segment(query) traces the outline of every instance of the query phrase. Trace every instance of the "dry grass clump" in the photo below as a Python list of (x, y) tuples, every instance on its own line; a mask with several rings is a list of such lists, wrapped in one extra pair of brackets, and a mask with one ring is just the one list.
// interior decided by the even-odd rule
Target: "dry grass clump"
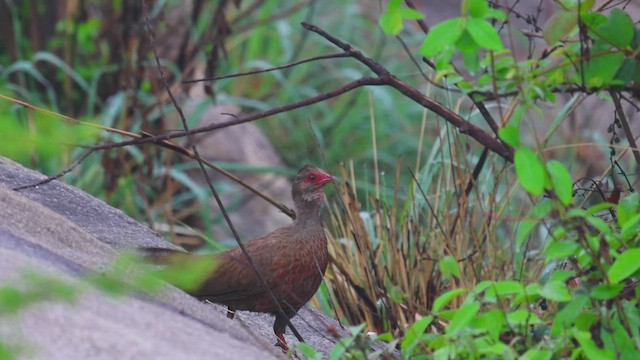
[[(514, 209), (509, 204), (513, 189), (505, 185), (503, 166), (486, 162), (480, 176), (473, 180), (473, 168), (464, 152), (458, 151), (466, 145), (438, 142), (428, 161), (415, 176), (398, 161), (393, 191), (386, 196), (378, 184), (365, 201), (358, 191), (353, 165), (342, 169), (342, 177), (349, 180), (339, 186), (339, 201), (331, 204), (331, 222), (327, 225), (332, 261), (325, 280), (337, 315), (352, 324), (366, 323), (368, 328), (379, 333), (389, 331), (398, 335), (419, 318), (429, 314), (435, 298), (445, 291), (460, 288), (470, 289), (482, 280), (501, 280), (519, 278), (525, 269), (540, 269), (540, 263), (535, 261), (523, 262), (526, 249), (516, 249), (510, 239), (524, 209)], [(401, 171), (410, 172), (409, 185), (401, 184)], [(463, 297), (452, 302), (450, 306), (459, 306)], [(531, 276), (537, 276), (538, 271), (531, 271)]]

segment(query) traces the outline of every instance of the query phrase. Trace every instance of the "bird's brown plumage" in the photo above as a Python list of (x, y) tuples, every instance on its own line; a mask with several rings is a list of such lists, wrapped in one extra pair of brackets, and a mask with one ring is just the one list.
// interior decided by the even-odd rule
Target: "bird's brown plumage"
[[(327, 241), (320, 220), (320, 212), (324, 196), (323, 187), (335, 178), (315, 166), (306, 165), (298, 173), (293, 182), (292, 193), (297, 216), (294, 223), (251, 241), (244, 246), (288, 318), (293, 317), (301, 307), (307, 303), (316, 292), (321, 282), (328, 263)], [(217, 265), (215, 273), (204, 281), (201, 287), (189, 293), (198, 298), (225, 305), (229, 308), (230, 314), (237, 309), (275, 314), (274, 331), (278, 339), (278, 345), (286, 350), (287, 346), (283, 336), (288, 320), (280, 315), (276, 306), (240, 248), (235, 248), (221, 253), (196, 256), (212, 256), (216, 258)]]

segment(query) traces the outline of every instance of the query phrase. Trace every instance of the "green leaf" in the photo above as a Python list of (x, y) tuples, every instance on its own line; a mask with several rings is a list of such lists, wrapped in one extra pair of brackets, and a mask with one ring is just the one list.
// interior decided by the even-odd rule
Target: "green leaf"
[(628, 48), (634, 36), (634, 27), (632, 19), (627, 12), (619, 9), (613, 9), (608, 17), (606, 22), (597, 27), (598, 35), (602, 36), (606, 41), (619, 48)]
[(386, 9), (381, 16), (379, 20), (379, 24), (385, 33), (391, 35), (397, 35), (403, 30), (403, 21), (406, 19), (415, 20), (423, 18), (423, 14), (416, 10), (408, 8), (401, 8), (401, 0), (390, 0)]
[(618, 223), (620, 227), (624, 227), (634, 216), (638, 214), (638, 209), (640, 205), (640, 194), (634, 193), (629, 196), (625, 197), (619, 201), (617, 211), (618, 219)]
[(403, 19), (414, 20), (424, 19), (424, 15), (420, 12), (416, 10), (409, 8), (402, 8), (398, 11), (402, 16)]
[(561, 258), (566, 258), (575, 255), (580, 248), (580, 247), (577, 243), (570, 241), (552, 241), (544, 248), (544, 253), (548, 260), (556, 259)]
[(516, 235), (516, 244), (518, 248), (521, 248), (525, 241), (528, 237), (533, 229), (536, 227), (539, 222), (539, 220), (548, 215), (554, 208), (553, 202), (545, 198), (529, 210), (525, 219), (526, 220), (521, 221), (518, 227)]
[(406, 332), (401, 344), (401, 346), (403, 357), (411, 355), (413, 349), (420, 341), (425, 331), (428, 326), (433, 320), (433, 316), (426, 316), (419, 320), (414, 323)]
[(572, 332), (574, 337), (579, 343), (584, 354), (589, 360), (611, 359), (615, 358), (613, 351), (606, 349), (600, 349), (591, 338), (591, 333), (587, 331), (579, 331), (574, 328)]
[(479, 302), (472, 301), (464, 304), (458, 309), (445, 331), (449, 334), (454, 333), (466, 327), (473, 319), (481, 307)]
[(565, 206), (571, 204), (573, 199), (573, 184), (570, 173), (563, 164), (556, 160), (552, 160), (547, 163), (547, 168), (551, 177), (551, 181), (553, 186), (554, 191), (560, 200)]
[(392, 301), (398, 304), (403, 304), (406, 297), (407, 297), (405, 293), (403, 291), (401, 287), (398, 286), (394, 286), (390, 288), (388, 292), (390, 297)]
[(387, 5), (387, 10), (390, 11), (396, 11), (400, 8), (402, 4), (402, 0), (389, 0), (388, 4)]
[(612, 232), (611, 228), (607, 222), (598, 217), (592, 216), (588, 216), (584, 218), (594, 227), (602, 233), (607, 235), (611, 235), (613, 233)]
[(590, 214), (585, 210), (581, 208), (573, 208), (568, 211), (567, 212), (567, 216), (571, 217), (584, 218), (588, 217), (592, 214)]
[(595, 13), (591, 12), (591, 13), (582, 14), (581, 17), (581, 21), (587, 25), (590, 29), (596, 29), (599, 25), (604, 23), (607, 21), (607, 17), (604, 15), (600, 13)]
[(437, 81), (441, 80), (444, 75), (455, 74), (453, 68), (450, 64), (453, 57), (455, 53), (455, 49), (453, 45), (449, 45), (444, 48), (440, 53), (435, 62), (436, 68), (439, 72), (436, 77)]
[(498, 132), (500, 139), (517, 150), (520, 146), (520, 135), (519, 128), (515, 126), (511, 125), (507, 125), (504, 127), (499, 129)]
[[(631, 338), (618, 318), (615, 318), (606, 325), (602, 325), (601, 337), (604, 346), (602, 347), (609, 349), (616, 349), (617, 354), (620, 354), (619, 359), (624, 360), (635, 360), (640, 359), (640, 346), (636, 345), (635, 341), (637, 341), (638, 337)], [(639, 312), (636, 308), (635, 313)], [(636, 328), (631, 331), (638, 329)]]
[(528, 324), (530, 325), (539, 324), (542, 322), (536, 314), (525, 309), (520, 309), (508, 314), (507, 315), (507, 320), (509, 324), (520, 325)]
[(464, 19), (460, 18), (454, 18), (442, 22), (431, 28), (421, 46), (420, 51), (421, 54), (428, 57), (434, 56), (441, 52), (447, 45), (454, 45), (462, 35), (464, 30)]
[(548, 281), (557, 281), (564, 282), (575, 275), (575, 271), (571, 270), (556, 270), (551, 273), (551, 274)]
[(635, 248), (626, 251), (618, 256), (608, 271), (608, 277), (611, 283), (615, 284), (620, 282), (633, 274), (640, 269), (640, 248)]
[(520, 282), (514, 281), (499, 281), (494, 283), (493, 286), (489, 287), (484, 296), (484, 300), (489, 302), (494, 301), (499, 299), (503, 299), (508, 296), (513, 295), (520, 296), (524, 291), (524, 286)]
[(500, 50), (503, 48), (501, 40), (495, 28), (487, 21), (483, 19), (471, 18), (467, 20), (466, 29), (479, 46), (488, 50)]
[(480, 69), (478, 52), (476, 51), (464, 51), (466, 52), (462, 52), (463, 58), (464, 63), (467, 68), (468, 71), (473, 74), (477, 73)]
[(159, 270), (155, 273), (159, 278), (171, 284), (184, 290), (193, 290), (199, 287), (205, 281), (207, 277), (213, 274), (219, 264), (215, 257), (208, 255), (197, 256), (192, 254), (172, 254), (170, 257), (168, 267)]
[(530, 348), (532, 349), (527, 350), (522, 356), (517, 359), (522, 360), (550, 360), (554, 353), (548, 350), (542, 350), (534, 348)]
[(474, 18), (483, 18), (489, 8), (488, 4), (486, 0), (470, 0), (469, 3), (468, 11), (470, 16)]
[(609, 50), (602, 50), (601, 47), (599, 53), (596, 49), (592, 50), (592, 54), (598, 54), (592, 56), (586, 64), (584, 72), (588, 87), (600, 87), (611, 84), (611, 83), (624, 61), (624, 54), (620, 53), (614, 53)]
[(434, 302), (431, 310), (435, 313), (439, 312), (443, 307), (450, 303), (453, 299), (466, 292), (466, 289), (462, 288), (450, 290), (444, 293), (437, 297), (437, 298)]
[(12, 286), (4, 286), (0, 288), (0, 314), (14, 313), (22, 307), (26, 306), (27, 302), (22, 292), (16, 288)]
[(636, 237), (640, 234), (640, 214), (636, 214), (628, 220), (625, 224), (620, 230), (620, 235), (619, 233), (620, 238), (624, 243)]
[(534, 220), (525, 220), (521, 221), (518, 225), (516, 236), (516, 244), (518, 249), (522, 247), (525, 241), (538, 224), (540, 220), (536, 219)]
[(549, 281), (540, 290), (539, 294), (543, 297), (550, 300), (560, 302), (566, 302), (572, 299), (571, 295), (567, 286), (563, 281)]
[(397, 11), (387, 11), (381, 15), (379, 20), (379, 24), (385, 33), (389, 35), (398, 35), (402, 31), (403, 25), (403, 20), (401, 14)]
[(567, 329), (571, 328), (576, 319), (576, 314), (584, 313), (591, 300), (586, 294), (577, 294), (573, 300), (567, 303), (555, 314), (550, 334), (553, 337), (559, 336), (562, 333)]
[(636, 77), (638, 73), (639, 67), (639, 63), (637, 59), (625, 58), (623, 63), (614, 77), (614, 80), (618, 80), (624, 85), (631, 83)]
[(343, 338), (338, 341), (335, 345), (331, 351), (329, 355), (329, 360), (339, 360), (343, 359), (348, 347), (352, 346), (353, 339), (350, 337), (346, 338)]
[(491, 8), (489, 8), (485, 13), (483, 17), (486, 19), (494, 18), (495, 19), (505, 21), (507, 20), (507, 15), (502, 11), (497, 9)]
[(453, 275), (457, 278), (460, 278), (461, 275), (457, 260), (451, 256), (446, 256), (441, 258), (439, 262), (439, 266), (442, 273), (447, 278)]
[(591, 215), (592, 215), (601, 211), (604, 210), (610, 209), (614, 207), (614, 205), (610, 203), (604, 202), (605, 203), (600, 203), (593, 206), (587, 209), (586, 214)]
[(472, 37), (469, 32), (465, 30), (458, 40), (455, 44), (456, 49), (462, 53), (471, 52), (478, 52), (479, 48), (475, 41)]
[(611, 299), (617, 296), (621, 292), (624, 287), (624, 284), (600, 284), (591, 289), (591, 297), (598, 300), (606, 300)]
[(574, 10), (569, 11), (561, 11), (554, 13), (544, 26), (543, 33), (544, 38), (549, 45), (554, 45), (559, 41), (567, 37), (576, 27), (578, 23), (578, 12)]
[(493, 340), (497, 340), (506, 321), (505, 315), (503, 310), (499, 309), (494, 309), (483, 313), (476, 318), (472, 323), (473, 327), (476, 329), (481, 329), (487, 331)]
[(535, 196), (541, 195), (544, 189), (545, 175), (544, 168), (537, 155), (531, 150), (527, 148), (521, 148), (516, 151), (514, 160), (517, 176), (522, 186), (526, 191)]
[(491, 281), (484, 280), (477, 284), (473, 289), (471, 293), (473, 296), (477, 296), (488, 288), (494, 285), (495, 284)]
[(586, 13), (590, 10), (591, 10), (594, 5), (596, 0), (583, 0), (575, 2), (575, 6), (574, 9), (579, 9), (582, 13)]
[(312, 346), (308, 344), (303, 342), (298, 342), (300, 343), (296, 343), (296, 346), (299, 351), (303, 354), (305, 358), (315, 360), (321, 360), (322, 356), (318, 353), (316, 351)]

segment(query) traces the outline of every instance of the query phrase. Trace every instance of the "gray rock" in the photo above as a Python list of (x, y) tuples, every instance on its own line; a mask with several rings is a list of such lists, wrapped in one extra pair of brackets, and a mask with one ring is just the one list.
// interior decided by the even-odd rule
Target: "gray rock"
[[(15, 316), (0, 321), (0, 338), (3, 342), (21, 346), (23, 357), (39, 359), (262, 359), (283, 357), (281, 351), (273, 346), (275, 339), (272, 330), (273, 318), (269, 315), (240, 312), (233, 321), (226, 318), (224, 309), (217, 305), (201, 303), (178, 289), (169, 287), (157, 297), (138, 292), (115, 298), (87, 285), (82, 276), (89, 272), (100, 272), (109, 268), (112, 261), (122, 249), (144, 247), (175, 248), (155, 233), (124, 214), (80, 190), (56, 181), (17, 192), (10, 188), (37, 182), (45, 176), (0, 157), (0, 269), (0, 287), (9, 284), (19, 287), (25, 286), (25, 272), (42, 274), (82, 286), (84, 290), (75, 302), (48, 300), (21, 309)], [(339, 328), (337, 322), (311, 309), (303, 309), (293, 322), (308, 343), (326, 356), (333, 346), (333, 339), (326, 333), (329, 325)], [(289, 333), (286, 338), (290, 345), (298, 341)]]

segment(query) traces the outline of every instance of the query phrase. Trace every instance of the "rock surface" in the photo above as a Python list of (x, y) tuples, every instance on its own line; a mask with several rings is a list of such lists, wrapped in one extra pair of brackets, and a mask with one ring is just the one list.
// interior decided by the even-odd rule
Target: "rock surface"
[[(233, 321), (226, 318), (224, 309), (216, 305), (201, 303), (176, 288), (169, 288), (158, 298), (143, 294), (131, 294), (115, 298), (87, 286), (74, 303), (50, 300), (25, 307), (8, 319), (0, 321), (0, 341), (20, 347), (26, 357), (40, 359), (253, 359), (283, 358), (283, 354), (273, 346), (273, 316), (240, 312)], [(0, 268), (0, 287), (7, 285), (24, 286), (25, 272), (35, 272), (73, 283), (82, 283), (82, 274), (108, 269), (112, 261), (122, 249), (141, 247), (174, 247), (159, 236), (119, 211), (81, 191), (57, 181), (16, 192), (12, 187), (35, 183), (45, 176), (0, 157)], [(340, 328), (336, 321), (304, 307), (293, 323), (308, 343), (326, 356), (334, 345), (326, 330), (330, 325)], [(287, 341), (292, 345), (298, 341), (288, 332)]]

